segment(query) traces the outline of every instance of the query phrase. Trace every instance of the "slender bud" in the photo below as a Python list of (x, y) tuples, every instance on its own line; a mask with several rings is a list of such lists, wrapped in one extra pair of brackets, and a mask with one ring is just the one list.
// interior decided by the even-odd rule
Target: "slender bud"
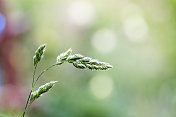
[(89, 58), (91, 57), (87, 57), (81, 56), (82, 57), (77, 57), (77, 55), (73, 55), (68, 58), (68, 62), (73, 63), (73, 64), (76, 68), (83, 69), (87, 68), (91, 70), (107, 70), (112, 68), (112, 67), (109, 63), (103, 62), (98, 61), (100, 60)]
[(65, 62), (63, 61), (67, 61), (66, 60), (71, 54), (72, 53), (72, 49), (71, 48), (69, 49), (65, 52), (60, 54), (57, 58), (57, 64), (59, 65), (63, 63)]
[(35, 100), (41, 96), (43, 96), (41, 95), (49, 91), (49, 89), (51, 89), (57, 81), (49, 81), (51, 82), (47, 83), (46, 84), (39, 87), (38, 90), (35, 91), (31, 93), (31, 97), (29, 103), (30, 104)]
[(91, 70), (107, 70), (112, 68), (112, 66), (108, 63), (104, 62), (100, 62), (99, 60), (88, 57), (84, 57), (84, 56), (80, 54), (76, 54), (72, 55), (71, 56), (72, 50), (70, 49), (65, 52), (60, 54), (57, 58), (57, 65), (59, 65), (65, 62), (66, 61), (73, 64), (76, 68), (81, 69), (85, 69), (87, 68)]
[(46, 44), (41, 44), (43, 45), (40, 45), (36, 51), (34, 56), (33, 57), (33, 63), (35, 67), (38, 63), (39, 63), (42, 58), (43, 58), (46, 47)]

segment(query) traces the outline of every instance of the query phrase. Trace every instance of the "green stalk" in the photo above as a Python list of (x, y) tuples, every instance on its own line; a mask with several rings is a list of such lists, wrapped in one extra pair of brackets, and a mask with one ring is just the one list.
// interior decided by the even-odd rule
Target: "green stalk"
[(58, 64), (54, 64), (50, 66), (42, 71), (39, 75), (35, 81), (35, 74), (37, 66), (37, 64), (34, 69), (32, 84), (32, 87), (29, 94), (28, 99), (26, 103), (24, 111), (21, 117), (24, 117), (26, 112), (26, 111), (30, 105), (29, 106), (29, 101), (31, 97), (31, 94), (37, 82), (42, 75), (47, 71), (53, 67), (57, 65)]
[(47, 71), (53, 67), (57, 65), (58, 64), (54, 64), (50, 66), (49, 67), (42, 71), (35, 81), (33, 85), (35, 87), (36, 84), (40, 77)]
[(32, 92), (34, 87), (33, 86), (34, 86), (33, 83), (34, 85), (35, 76), (37, 65), (36, 65), (34, 69), (33, 78), (32, 82), (32, 87), (29, 94), (25, 107), (24, 111), (21, 117), (24, 117), (27, 109), (28, 107), (28, 105), (31, 95)]

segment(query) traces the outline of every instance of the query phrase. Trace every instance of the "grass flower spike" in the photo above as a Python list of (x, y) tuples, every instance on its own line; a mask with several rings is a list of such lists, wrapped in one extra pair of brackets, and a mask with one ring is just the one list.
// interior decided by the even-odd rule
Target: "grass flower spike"
[(85, 69), (87, 68), (91, 70), (107, 70), (112, 68), (113, 66), (108, 63), (104, 62), (100, 62), (99, 60), (88, 57), (86, 57), (82, 56), (84, 55), (78, 54), (71, 55), (72, 51), (73, 50), (69, 49), (67, 51), (61, 54), (57, 57), (57, 65), (61, 65), (62, 63), (67, 62), (72, 63), (76, 68), (81, 69)]
[(44, 45), (40, 45), (36, 51), (34, 56), (33, 57), (33, 63), (35, 67), (40, 61), (43, 57), (44, 56), (44, 52), (46, 48), (46, 44), (42, 44)]
[(99, 60), (90, 58), (91, 57), (83, 57), (85, 56), (78, 54), (74, 54), (76, 55), (73, 55), (69, 57), (68, 57), (67, 61), (70, 63), (74, 63), (73, 64), (76, 68), (83, 69), (87, 68), (91, 70), (107, 70), (112, 68), (113, 66), (108, 63), (104, 62), (100, 62)]
[(31, 97), (29, 103), (30, 104), (35, 100), (41, 96), (43, 96), (41, 95), (47, 92), (53, 87), (56, 82), (59, 82), (57, 81), (49, 81), (51, 82), (47, 83), (46, 84), (39, 87), (38, 90), (35, 91), (31, 93)]

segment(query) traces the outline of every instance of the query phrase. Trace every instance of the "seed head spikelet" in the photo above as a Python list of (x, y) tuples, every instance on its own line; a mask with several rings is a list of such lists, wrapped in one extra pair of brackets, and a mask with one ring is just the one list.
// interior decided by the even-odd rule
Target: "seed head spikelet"
[(67, 59), (68, 62), (71, 63), (75, 62), (77, 60), (84, 58), (84, 56), (80, 54), (73, 54), (75, 55), (70, 55)]
[(79, 54), (73, 54), (75, 55), (70, 55), (67, 59), (68, 62), (73, 64), (76, 68), (83, 69), (87, 68), (91, 70), (107, 70), (113, 68), (111, 67), (113, 66), (108, 63), (104, 62), (100, 62), (99, 60), (88, 57), (84, 57), (83, 55)]
[(81, 69), (85, 69), (87, 68), (91, 70), (107, 70), (113, 68), (111, 67), (113, 66), (108, 63), (99, 61), (99, 60), (88, 57), (86, 57), (80, 54), (75, 54), (71, 55), (72, 51), (71, 48), (69, 49), (65, 52), (60, 54), (57, 58), (57, 65), (61, 65), (62, 63), (67, 62), (72, 63), (76, 68)]
[(67, 61), (66, 60), (71, 54), (72, 53), (72, 49), (71, 48), (66, 51), (67, 52), (62, 53), (58, 56), (57, 57), (57, 62), (56, 60), (57, 65), (60, 65), (65, 62), (63, 61)]
[(85, 69), (86, 67), (87, 66), (83, 64), (78, 61), (74, 62), (73, 61), (73, 65), (77, 68), (81, 69)]
[(35, 67), (38, 63), (39, 63), (42, 58), (43, 58), (46, 47), (46, 44), (42, 44), (42, 46), (41, 44), (35, 52), (35, 55), (33, 57), (33, 63)]
[(49, 89), (51, 89), (57, 81), (49, 81), (51, 82), (47, 83), (46, 84), (39, 87), (38, 90), (35, 91), (31, 93), (31, 97), (29, 103), (30, 104), (35, 100), (41, 96), (43, 96), (41, 95), (49, 91)]

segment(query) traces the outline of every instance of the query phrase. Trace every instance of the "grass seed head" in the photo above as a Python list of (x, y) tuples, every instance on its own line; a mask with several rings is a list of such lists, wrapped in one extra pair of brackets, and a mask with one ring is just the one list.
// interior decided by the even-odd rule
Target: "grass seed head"
[(42, 44), (42, 46), (41, 44), (35, 52), (35, 55), (33, 57), (33, 63), (35, 67), (38, 63), (39, 63), (42, 58), (43, 58), (46, 47), (46, 44)]
[(57, 81), (49, 81), (51, 82), (47, 83), (46, 84), (39, 87), (38, 90), (35, 91), (31, 93), (31, 97), (29, 103), (30, 104), (35, 100), (41, 96), (43, 96), (41, 95), (47, 92), (54, 86)]

